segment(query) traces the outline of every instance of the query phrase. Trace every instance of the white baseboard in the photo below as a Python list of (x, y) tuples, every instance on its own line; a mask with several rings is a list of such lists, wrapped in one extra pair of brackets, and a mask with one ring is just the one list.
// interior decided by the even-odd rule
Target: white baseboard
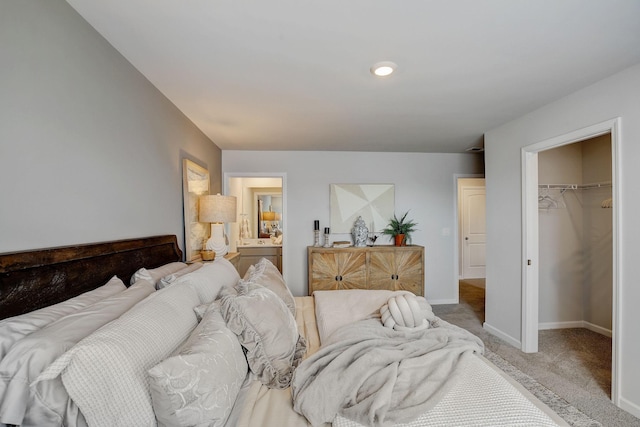
[(493, 335), (494, 335), (502, 339), (518, 349), (522, 349), (522, 345), (520, 340), (514, 338), (498, 329), (485, 322), (483, 325), (483, 328)]
[(453, 304), (457, 304), (459, 303), (459, 299), (446, 299), (436, 300), (428, 299), (429, 304), (434, 305)]
[(620, 396), (619, 401), (619, 407), (624, 410), (628, 412), (634, 416), (640, 418), (640, 407), (639, 405), (629, 401), (626, 399)]
[(566, 322), (551, 322), (539, 323), (539, 330), (561, 329), (574, 328), (585, 328), (592, 331), (608, 337), (612, 337), (612, 331), (608, 329), (599, 326), (586, 321), (570, 321)]

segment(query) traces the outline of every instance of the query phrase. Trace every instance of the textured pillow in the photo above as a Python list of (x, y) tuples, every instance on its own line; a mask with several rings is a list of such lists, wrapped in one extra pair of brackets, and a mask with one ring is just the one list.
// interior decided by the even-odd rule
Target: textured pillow
[(218, 258), (213, 262), (207, 263), (200, 268), (192, 272), (179, 277), (171, 286), (172, 287), (180, 284), (189, 286), (196, 291), (200, 300), (200, 304), (208, 304), (214, 301), (219, 295), (223, 288), (231, 288), (236, 285), (240, 277), (235, 267), (229, 261), (224, 258)]
[(295, 301), (283, 278), (281, 273), (273, 263), (266, 258), (262, 258), (259, 262), (249, 268), (245, 274), (243, 280), (259, 284), (271, 290), (283, 300), (293, 315), (295, 316)]
[(60, 376), (69, 395), (83, 414), (88, 424), (95, 427), (132, 426), (150, 426), (156, 423), (151, 400), (147, 371), (176, 351), (197, 325), (193, 308), (200, 303), (196, 291), (190, 287), (172, 285), (154, 293), (118, 318), (81, 341), (50, 365), (40, 376), (37, 381), (53, 380)]
[[(30, 414), (38, 414), (44, 411), (48, 413), (51, 411), (63, 418), (69, 406), (69, 396), (65, 393), (61, 382), (39, 383), (39, 387), (30, 389), (30, 385), (51, 363), (81, 340), (101, 327), (119, 317), (129, 309), (156, 290), (150, 282), (139, 281), (129, 288), (66, 316), (18, 341), (0, 362), (0, 422), (8, 424), (23, 424), (22, 417), (36, 417)], [(33, 396), (36, 391), (39, 395), (38, 400)]]
[(235, 334), (228, 329), (221, 315), (219, 307), (215, 302), (213, 307), (207, 311), (199, 325), (192, 333), (178, 355), (165, 360), (148, 371), (154, 412), (160, 425), (173, 426), (183, 426), (204, 425), (215, 427), (224, 425), (230, 413), (248, 370), (246, 358)]
[(151, 269), (141, 268), (134, 273), (130, 281), (130, 285), (141, 279), (147, 280), (156, 286), (158, 282), (161, 278), (176, 272), (187, 267), (187, 264), (180, 262), (173, 262), (161, 266), (157, 268)]
[(78, 296), (48, 307), (40, 309), (21, 315), (1, 320), (0, 323), (0, 359), (1, 361), (14, 343), (23, 337), (42, 328), (51, 323), (67, 315), (79, 310), (105, 298), (125, 290), (126, 286), (118, 277), (113, 276), (106, 284), (94, 290), (86, 292)]
[(227, 294), (221, 298), (222, 313), (229, 329), (237, 335), (243, 347), (247, 350), (246, 354), (250, 369), (265, 386), (272, 388), (284, 389), (290, 385), (294, 369), (301, 361), (306, 349), (306, 342), (298, 333), (296, 322), (293, 316), (281, 298), (267, 288), (242, 281), (236, 285), (237, 294)]
[(426, 300), (413, 294), (400, 294), (389, 298), (388, 302), (380, 308), (381, 321), (384, 326), (397, 330), (407, 330), (428, 329), (430, 326), (430, 321), (434, 320), (434, 316), (430, 306)]
[(202, 267), (204, 265), (200, 262), (195, 262), (180, 270), (176, 272), (163, 277), (156, 283), (156, 288), (159, 289), (166, 287), (174, 282), (180, 277), (184, 275), (194, 271)]

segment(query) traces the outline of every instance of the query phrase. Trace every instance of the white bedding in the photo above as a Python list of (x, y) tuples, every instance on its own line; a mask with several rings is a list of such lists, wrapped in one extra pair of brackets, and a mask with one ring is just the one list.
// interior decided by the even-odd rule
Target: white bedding
[[(482, 426), (501, 427), (551, 427), (568, 425), (558, 415), (541, 406), (539, 402), (525, 390), (518, 387), (483, 357), (472, 357), (467, 364), (462, 367), (461, 379), (454, 384), (451, 389), (434, 408), (410, 422), (397, 424), (393, 427), (478, 427)], [(338, 415), (333, 423), (333, 427), (365, 427), (364, 425)]]
[[(431, 410), (424, 413), (411, 423), (396, 424), (397, 427), (426, 427), (473, 426), (477, 427), (520, 426), (567, 426), (568, 424), (533, 396), (525, 389), (481, 356), (472, 356), (468, 364), (464, 365), (458, 379)], [(314, 292), (316, 316), (319, 323), (318, 329), (339, 330), (341, 321), (352, 321), (354, 317), (373, 318), (376, 314), (371, 312), (371, 304), (379, 302), (384, 291), (322, 291), (321, 299)], [(338, 415), (333, 421), (333, 427), (363, 427), (361, 424)], [(354, 310), (343, 316), (336, 314), (342, 310), (346, 310), (345, 301), (361, 303), (367, 309), (361, 310)], [(320, 322), (329, 323), (322, 327)], [(343, 295), (348, 292), (348, 299)]]
[[(463, 373), (465, 380), (455, 385), (429, 413), (425, 419), (431, 419), (429, 426), (449, 427), (456, 426), (556, 426), (568, 426), (564, 421), (517, 383), (484, 358), (474, 356), (468, 370)], [(234, 408), (234, 423), (227, 423), (227, 427), (307, 427), (311, 425), (306, 419), (294, 411), (290, 390), (274, 390), (268, 389), (255, 380), (243, 392), (246, 403), (242, 410)], [(316, 352), (319, 347), (319, 339), (313, 297), (296, 297), (296, 319), (300, 331), (306, 336), (309, 343), (308, 356)], [(363, 427), (340, 416), (333, 421), (333, 427)], [(421, 424), (406, 424), (408, 426), (417, 427)], [(323, 427), (331, 427), (327, 422)]]
[(5, 423), (36, 427), (56, 423), (60, 416), (65, 415), (76, 420), (80, 417), (76, 406), (71, 402), (60, 381), (53, 381), (33, 387), (29, 386), (45, 368), (82, 339), (104, 325), (117, 318), (140, 301), (155, 291), (154, 286), (147, 281), (140, 281), (129, 288), (68, 315), (33, 333), (15, 343), (0, 363), (0, 421)]
[(28, 335), (63, 317), (126, 289), (125, 285), (118, 277), (114, 276), (104, 285), (98, 288), (54, 305), (30, 312), (22, 315), (0, 320), (0, 361), (4, 357), (15, 342)]
[[(88, 337), (50, 365), (31, 387), (42, 387), (48, 381), (62, 382), (73, 402), (82, 412), (71, 423), (68, 419), (47, 421), (45, 425), (66, 425), (82, 427), (85, 423), (98, 426), (155, 426), (157, 422), (154, 415), (148, 383), (147, 370), (176, 353), (194, 329), (197, 321), (192, 308), (210, 302), (225, 286), (232, 286), (239, 278), (230, 263), (222, 259), (181, 277), (161, 291), (156, 292), (119, 318)], [(567, 426), (559, 417), (482, 357), (471, 356), (472, 361), (459, 376), (464, 379), (455, 383), (434, 406), (415, 421), (402, 426), (538, 426)], [(295, 297), (297, 331), (307, 339), (307, 358), (320, 348), (321, 343), (344, 324), (366, 318), (379, 320), (379, 309), (394, 293), (387, 291), (326, 291), (312, 297)], [(311, 425), (304, 417), (294, 411), (291, 389), (268, 389), (249, 372), (224, 427), (307, 427)], [(333, 421), (334, 427), (363, 427), (338, 415)], [(73, 417), (71, 411), (61, 417)]]

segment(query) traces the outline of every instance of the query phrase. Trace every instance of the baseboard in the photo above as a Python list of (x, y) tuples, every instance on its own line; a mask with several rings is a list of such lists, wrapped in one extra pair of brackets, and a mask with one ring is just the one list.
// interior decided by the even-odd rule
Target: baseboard
[(459, 303), (459, 299), (446, 299), (436, 300), (428, 299), (429, 304), (434, 305), (454, 304), (458, 304)]
[(640, 405), (633, 403), (622, 397), (620, 397), (619, 400), (619, 407), (625, 411), (629, 412), (631, 414), (636, 417), (640, 418)]
[(586, 321), (569, 321), (567, 322), (551, 322), (539, 323), (539, 330), (563, 329), (574, 328), (584, 328), (608, 337), (612, 337), (612, 331)]
[(502, 339), (520, 350), (522, 347), (521, 341), (516, 339), (496, 328), (492, 326), (485, 322), (483, 324), (483, 328), (493, 335), (494, 335)]

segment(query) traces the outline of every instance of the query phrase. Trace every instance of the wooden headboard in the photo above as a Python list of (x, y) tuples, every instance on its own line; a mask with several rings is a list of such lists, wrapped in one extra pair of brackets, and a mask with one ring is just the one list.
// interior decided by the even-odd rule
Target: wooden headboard
[(0, 319), (17, 315), (57, 303), (103, 285), (116, 274), (128, 287), (131, 276), (141, 267), (154, 268), (170, 262), (181, 261), (182, 255), (175, 235), (158, 236), (52, 248), (0, 254)]

